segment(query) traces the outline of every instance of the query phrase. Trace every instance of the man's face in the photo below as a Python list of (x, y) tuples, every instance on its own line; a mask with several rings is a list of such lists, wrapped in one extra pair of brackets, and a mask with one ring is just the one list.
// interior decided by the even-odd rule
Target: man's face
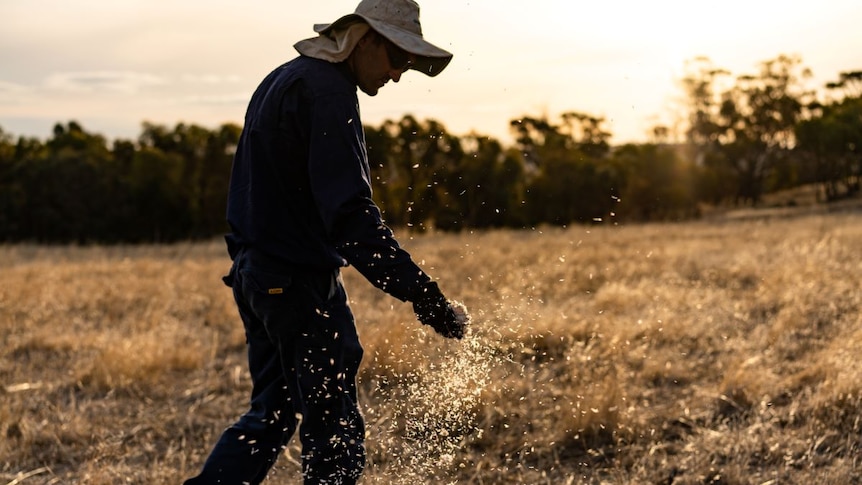
[(388, 40), (373, 31), (369, 31), (359, 42), (351, 55), (350, 63), (359, 88), (369, 96), (375, 96), (379, 90), (390, 80), (398, 82), (402, 74), (409, 68), (413, 61), (413, 56), (404, 51)]

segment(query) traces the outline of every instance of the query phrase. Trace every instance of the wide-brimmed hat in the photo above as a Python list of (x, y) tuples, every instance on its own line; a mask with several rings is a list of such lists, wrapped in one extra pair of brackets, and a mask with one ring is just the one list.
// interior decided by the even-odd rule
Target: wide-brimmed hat
[(414, 0), (361, 0), (354, 13), (343, 16), (331, 24), (314, 24), (314, 30), (322, 35), (327, 35), (330, 31), (339, 29), (349, 24), (360, 20), (366, 22), (377, 32), (405, 51), (416, 56), (416, 61), (411, 65), (412, 69), (422, 72), (429, 76), (436, 76), (446, 67), (453, 57), (451, 53), (428, 42), (423, 38), (421, 26), (419, 19), (419, 6)]

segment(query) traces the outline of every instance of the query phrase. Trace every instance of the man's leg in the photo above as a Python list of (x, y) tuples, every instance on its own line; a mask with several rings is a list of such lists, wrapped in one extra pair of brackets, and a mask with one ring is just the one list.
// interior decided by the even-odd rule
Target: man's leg
[(365, 462), (364, 439), (365, 427), (357, 402), (355, 380), (363, 351), (358, 338), (353, 315), (347, 303), (347, 296), (337, 270), (329, 272), (295, 272), (273, 273), (274, 265), (262, 259), (240, 273), (245, 298), (252, 313), (262, 322), (269, 340), (280, 357), (285, 387), (295, 411), (302, 414), (301, 439), (303, 446), (303, 474), (307, 485), (353, 485), (362, 473)]
[(220, 484), (256, 484), (261, 483), (297, 427), (296, 413), (284, 377), (281, 359), (276, 347), (271, 341), (262, 320), (256, 317), (241, 292), (241, 276), (237, 274), (234, 293), (246, 333), (249, 364), (253, 385), (250, 408), (235, 424), (225, 430), (209, 456), (200, 475), (187, 481), (185, 485)]
[(293, 353), (293, 367), (296, 371), (298, 391), (303, 403), (303, 416), (300, 428), (300, 439), (303, 445), (303, 472), (305, 485), (351, 485), (356, 483), (365, 466), (364, 423), (358, 407), (355, 380), (363, 351), (358, 338), (353, 315), (347, 303), (347, 296), (339, 277), (333, 280), (330, 294), (318, 301), (308, 316)]

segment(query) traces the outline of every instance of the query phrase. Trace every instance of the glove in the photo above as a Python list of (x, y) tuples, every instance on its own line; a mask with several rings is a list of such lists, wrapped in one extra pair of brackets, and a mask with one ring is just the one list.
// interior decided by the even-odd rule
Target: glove
[(469, 319), (462, 304), (456, 307), (453, 303), (446, 300), (435, 282), (429, 282), (422, 293), (413, 303), (413, 309), (421, 323), (430, 326), (439, 334), (446, 338), (463, 339)]

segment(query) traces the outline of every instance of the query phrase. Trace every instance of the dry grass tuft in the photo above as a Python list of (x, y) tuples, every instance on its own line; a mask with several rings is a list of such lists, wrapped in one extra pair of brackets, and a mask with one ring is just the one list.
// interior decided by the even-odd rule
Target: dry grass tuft
[(189, 335), (177, 340), (176, 330), (165, 329), (164, 333), (150, 333), (136, 336), (126, 337), (111, 335), (96, 344), (98, 352), (90, 362), (84, 363), (83, 368), (78, 374), (78, 381), (83, 388), (99, 393), (107, 392), (113, 389), (136, 387), (150, 393), (158, 390), (161, 386), (170, 388), (172, 382), (183, 378), (182, 374), (202, 367), (210, 353), (203, 349), (200, 342), (192, 340)]
[[(363, 484), (461, 483), (602, 484), (670, 483), (678, 484), (855, 483), (862, 481), (862, 361), (857, 357), (862, 340), (862, 262), (862, 217), (853, 213), (729, 222), (581, 227), (416, 236), (403, 242), (450, 296), (466, 303), (473, 315), (473, 334), (462, 342), (446, 342), (418, 324), (408, 306), (380, 293), (349, 268), (344, 273), (366, 354), (360, 373), (360, 394), (368, 427), (369, 464)], [(221, 243), (141, 247), (0, 246), (0, 483), (178, 483), (195, 473), (222, 429), (243, 412), (250, 384), (245, 369), (244, 335), (228, 289), (219, 282), (228, 265)], [(299, 484), (298, 445), (294, 439), (272, 474), (271, 483)]]

